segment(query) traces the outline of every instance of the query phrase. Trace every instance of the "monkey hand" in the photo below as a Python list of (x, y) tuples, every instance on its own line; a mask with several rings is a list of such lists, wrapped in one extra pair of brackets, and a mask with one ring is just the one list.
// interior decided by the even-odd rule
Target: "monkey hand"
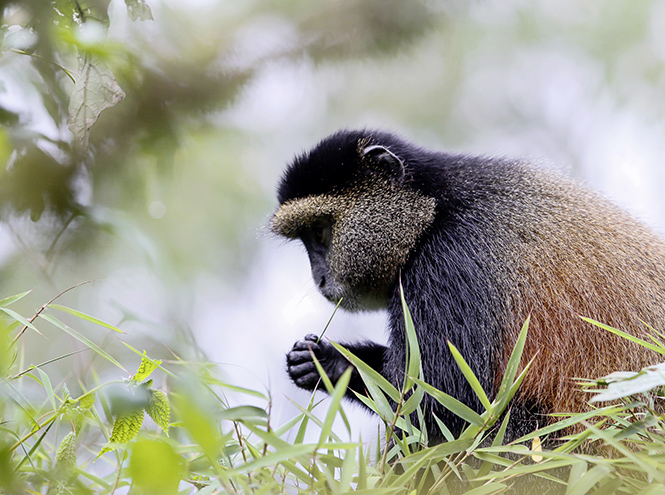
[(308, 390), (314, 390), (320, 380), (320, 376), (313, 359), (312, 354), (316, 357), (327, 375), (334, 384), (351, 365), (348, 360), (327, 341), (319, 340), (318, 335), (308, 334), (304, 339), (297, 341), (287, 355), (287, 370), (290, 377), (298, 387)]

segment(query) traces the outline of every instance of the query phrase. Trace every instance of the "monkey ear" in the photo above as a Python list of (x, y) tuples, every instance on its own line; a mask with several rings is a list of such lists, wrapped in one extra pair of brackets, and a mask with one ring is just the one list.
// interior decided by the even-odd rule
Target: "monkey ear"
[(399, 185), (403, 182), (405, 174), (405, 169), (402, 160), (384, 146), (378, 145), (373, 145), (365, 148), (362, 153), (362, 157), (371, 161), (384, 167), (396, 181)]

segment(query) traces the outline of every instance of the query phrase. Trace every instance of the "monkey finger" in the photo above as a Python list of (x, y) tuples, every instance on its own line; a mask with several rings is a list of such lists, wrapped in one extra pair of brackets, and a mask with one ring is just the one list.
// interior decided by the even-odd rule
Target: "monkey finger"
[(320, 347), (319, 345), (313, 342), (306, 340), (301, 340), (296, 342), (293, 346), (292, 351), (308, 351), (310, 350), (316, 354), (319, 351)]
[(289, 375), (294, 381), (307, 375), (310, 374), (314, 375), (318, 377), (318, 373), (315, 366), (313, 362), (309, 361), (301, 364), (296, 364), (288, 366), (288, 371)]
[(294, 364), (300, 364), (306, 362), (312, 362), (312, 356), (309, 350), (294, 350), (290, 351), (287, 355), (287, 364), (291, 365)]

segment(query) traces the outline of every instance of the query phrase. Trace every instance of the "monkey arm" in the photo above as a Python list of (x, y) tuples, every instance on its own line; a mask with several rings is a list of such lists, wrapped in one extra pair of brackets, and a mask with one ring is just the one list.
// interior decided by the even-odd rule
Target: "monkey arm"
[[(298, 387), (311, 391), (317, 388), (320, 378), (312, 357), (312, 353), (316, 356), (328, 377), (334, 385), (348, 368), (352, 366), (353, 370), (346, 397), (359, 402), (354, 392), (366, 394), (366, 388), (360, 375), (352, 365), (330, 342), (323, 340), (317, 342), (318, 338), (315, 334), (309, 334), (302, 340), (297, 341), (287, 356), (287, 370), (290, 377)], [(353, 344), (343, 344), (347, 349), (374, 369), (381, 373), (383, 368), (388, 347), (369, 341)]]

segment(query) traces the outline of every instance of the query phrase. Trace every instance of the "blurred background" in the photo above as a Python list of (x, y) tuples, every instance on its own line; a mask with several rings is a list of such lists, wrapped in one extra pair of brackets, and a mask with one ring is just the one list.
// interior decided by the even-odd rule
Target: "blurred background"
[[(663, 234), (665, 166), (665, 3), (653, 0), (500, 0), (352, 0), (306, 1), (140, 0), (44, 1), (2, 2), (0, 79), (0, 298), (32, 289), (33, 293), (11, 307), (28, 317), (60, 291), (89, 280), (57, 301), (115, 324), (127, 333), (121, 339), (157, 358), (214, 362), (228, 383), (270, 392), (277, 424), (291, 417), (295, 408), (286, 398), (305, 405), (309, 396), (288, 382), (283, 357), (297, 338), (322, 331), (334, 308), (314, 290), (304, 249), (272, 237), (264, 228), (276, 206), (275, 187), (290, 159), (338, 128), (375, 127), (390, 130), (429, 147), (483, 154), (529, 157), (543, 167), (560, 169), (610, 197)], [(72, 132), (72, 108), (76, 109), (76, 82), (95, 73), (113, 95), (112, 102), (85, 129)], [(20, 341), (35, 365), (84, 346), (38, 320), (39, 334), (29, 331)], [(337, 313), (326, 336), (342, 342), (363, 337), (385, 342), (383, 313), (346, 315)], [(119, 371), (87, 351), (48, 366), (76, 394), (76, 380), (91, 370), (117, 379)], [(72, 318), (68, 323), (116, 357), (130, 371), (139, 363), (111, 331)], [(373, 422), (361, 412), (357, 424)]]

